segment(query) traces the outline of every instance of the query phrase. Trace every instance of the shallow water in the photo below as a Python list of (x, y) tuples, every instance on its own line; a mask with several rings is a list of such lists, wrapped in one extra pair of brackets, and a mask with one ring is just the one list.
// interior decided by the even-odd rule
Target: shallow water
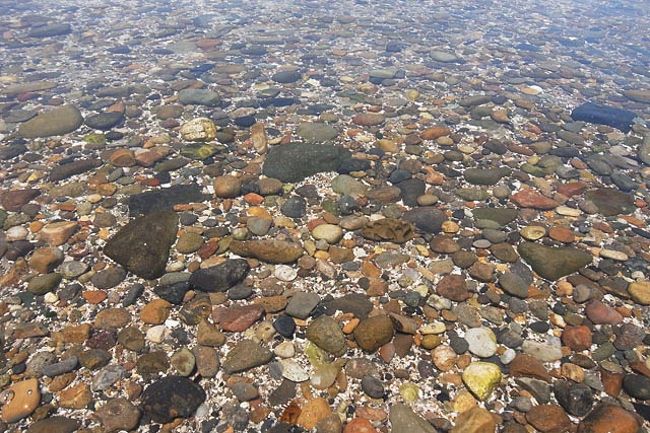
[(558, 431), (633, 433), (648, 426), (650, 391), (648, 349), (650, 233), (647, 229), (650, 169), (650, 1), (638, 1), (147, 1), (0, 1), (0, 308), (2, 316), (2, 432), (138, 431), (219, 431), (420, 432)]

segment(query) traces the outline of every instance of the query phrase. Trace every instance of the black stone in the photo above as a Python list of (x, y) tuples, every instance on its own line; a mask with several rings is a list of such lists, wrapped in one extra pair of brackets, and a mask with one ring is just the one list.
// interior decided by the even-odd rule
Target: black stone
[(630, 131), (633, 120), (636, 116), (633, 112), (626, 110), (608, 106), (600, 105), (588, 102), (577, 107), (572, 111), (571, 118), (576, 121), (584, 121), (590, 123), (600, 124), (610, 126), (618, 129), (626, 133)]
[(160, 423), (167, 423), (171, 421), (175, 418), (187, 418), (193, 415), (197, 409), (206, 400), (206, 395), (204, 391), (201, 387), (185, 377), (177, 376), (168, 376), (153, 383), (145, 389), (142, 395), (142, 411), (155, 422)]
[(159, 297), (173, 304), (179, 305), (183, 303), (182, 302), (186, 293), (189, 289), (189, 283), (186, 281), (181, 281), (176, 283), (165, 285), (160, 285), (155, 288), (154, 291)]
[(554, 388), (554, 394), (559, 403), (566, 411), (572, 415), (580, 417), (584, 416), (590, 411), (594, 401), (593, 392), (587, 385), (579, 383), (571, 383), (568, 381), (563, 380), (555, 383)]
[(128, 204), (130, 215), (138, 215), (147, 214), (152, 212), (172, 209), (174, 205), (179, 204), (203, 201), (204, 197), (200, 187), (194, 183), (190, 185), (175, 185), (169, 188), (151, 191), (133, 195), (128, 198)]
[(250, 267), (245, 259), (235, 259), (204, 269), (200, 269), (193, 273), (189, 280), (189, 285), (194, 289), (206, 292), (224, 292), (242, 281), (248, 274)]

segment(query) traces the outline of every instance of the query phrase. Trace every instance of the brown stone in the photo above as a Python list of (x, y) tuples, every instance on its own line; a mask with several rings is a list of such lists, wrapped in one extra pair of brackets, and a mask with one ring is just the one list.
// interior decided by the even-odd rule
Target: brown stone
[(623, 321), (623, 316), (613, 308), (598, 300), (592, 300), (585, 308), (585, 313), (589, 320), (595, 324), (617, 324)]
[(0, 197), (0, 203), (4, 209), (10, 212), (18, 212), (21, 210), (22, 206), (28, 203), (35, 198), (40, 195), (40, 191), (36, 189), (27, 189), (23, 190), (19, 190), (7, 191), (3, 193)]
[(582, 326), (567, 326), (562, 333), (562, 340), (563, 344), (576, 351), (588, 350), (591, 346), (592, 342), (592, 331), (586, 326), (580, 325)]
[(445, 126), (434, 126), (424, 130), (420, 134), (420, 138), (424, 140), (435, 140), (439, 138), (444, 136), (448, 136), (451, 132), (449, 128)]
[(378, 433), (378, 430), (374, 428), (372, 424), (368, 419), (358, 417), (353, 419), (347, 424), (343, 430), (343, 433)]
[(633, 414), (618, 406), (604, 403), (598, 406), (587, 415), (578, 426), (578, 433), (637, 433), (641, 427), (639, 422)]
[(563, 433), (568, 431), (572, 428), (572, 424), (569, 418), (563, 409), (559, 405), (549, 404), (541, 404), (543, 405), (534, 406), (526, 414), (526, 420), (536, 429), (543, 433)]
[(58, 246), (63, 244), (79, 229), (79, 225), (75, 222), (67, 221), (62, 221), (58, 222), (50, 223), (44, 226), (39, 233), (39, 238), (53, 246)]
[(88, 384), (82, 382), (69, 387), (62, 391), (58, 395), (59, 405), (64, 408), (75, 409), (84, 409), (92, 400), (92, 394)]
[(135, 165), (137, 161), (136, 161), (134, 152), (129, 149), (118, 149), (111, 153), (109, 160), (114, 166), (121, 167), (130, 167)]
[(364, 113), (353, 116), (352, 121), (355, 124), (361, 126), (377, 126), (382, 124), (385, 119), (383, 115), (376, 113)]
[(123, 308), (108, 308), (98, 312), (95, 318), (94, 327), (100, 329), (118, 329), (124, 327), (130, 322), (131, 316), (127, 310)]
[(464, 412), (463, 412), (457, 417), (455, 426), (451, 429), (450, 433), (494, 433), (496, 426), (494, 418), (489, 411), (480, 407), (476, 406)]
[(234, 306), (226, 308), (222, 307), (214, 309), (212, 317), (218, 323), (222, 330), (228, 332), (242, 332), (247, 329), (260, 319), (264, 313), (264, 308), (260, 305), (246, 305), (242, 306)]
[(461, 275), (447, 275), (439, 282), (436, 288), (436, 291), (438, 295), (456, 302), (463, 302), (472, 296), (467, 289), (465, 277)]
[(530, 208), (544, 210), (548, 210), (556, 208), (559, 204), (555, 200), (551, 199), (532, 189), (524, 189), (511, 196), (511, 200), (519, 206), (525, 208)]
[(529, 355), (523, 354), (518, 354), (509, 365), (509, 374), (512, 376), (522, 376), (531, 377), (546, 381), (551, 382), (552, 378), (540, 360)]
[(152, 324), (156, 325), (161, 324), (168, 318), (172, 305), (171, 303), (162, 299), (154, 299), (146, 305), (141, 309), (140, 316), (141, 320), (145, 323)]
[(241, 180), (235, 176), (227, 175), (222, 176), (218, 176), (213, 182), (214, 190), (216, 196), (222, 198), (232, 198), (236, 197), (240, 194), (241, 190)]
[(296, 421), (297, 425), (307, 430), (315, 428), (319, 421), (323, 420), (331, 414), (331, 409), (326, 399), (320, 398), (316, 398), (307, 402), (303, 407)]
[(394, 329), (392, 320), (387, 315), (381, 314), (376, 316), (370, 317), (361, 321), (354, 331), (354, 337), (358, 345), (363, 349), (369, 352), (374, 352), (386, 343), (390, 342), (394, 334)]
[(62, 262), (64, 257), (63, 253), (59, 248), (51, 247), (43, 247), (35, 250), (29, 260), (30, 267), (39, 273), (46, 274), (51, 272)]

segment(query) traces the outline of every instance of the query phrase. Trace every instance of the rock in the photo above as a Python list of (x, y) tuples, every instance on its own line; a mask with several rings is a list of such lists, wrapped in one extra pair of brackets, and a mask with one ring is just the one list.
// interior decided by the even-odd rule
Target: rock
[(44, 274), (51, 272), (62, 262), (64, 257), (63, 253), (60, 249), (51, 247), (41, 247), (43, 248), (36, 249), (29, 260), (30, 267), (39, 273)]
[(645, 281), (638, 281), (630, 283), (627, 290), (630, 295), (635, 302), (642, 305), (650, 305), (650, 281), (643, 280)]
[(307, 212), (307, 202), (301, 197), (291, 197), (282, 204), (280, 209), (283, 215), (292, 218), (301, 218), (305, 216)]
[(95, 115), (89, 116), (85, 119), (85, 123), (89, 128), (99, 130), (109, 130), (123, 121), (124, 117), (122, 113), (116, 112), (106, 112)]
[(84, 120), (79, 110), (75, 107), (71, 105), (65, 105), (54, 109), (40, 113), (35, 117), (20, 125), (18, 129), (18, 134), (25, 139), (47, 137), (62, 135), (75, 131), (82, 125)]
[(610, 126), (618, 129), (626, 133), (630, 131), (633, 120), (637, 116), (633, 112), (609, 106), (600, 105), (588, 102), (577, 107), (572, 111), (571, 116), (573, 120)]
[(271, 361), (273, 356), (272, 352), (253, 341), (245, 339), (236, 344), (227, 354), (223, 364), (223, 370), (228, 374), (238, 373), (244, 371), (266, 364)]
[(457, 417), (455, 425), (450, 431), (450, 433), (494, 433), (496, 429), (496, 424), (493, 417), (487, 409), (476, 406), (468, 410), (463, 412)]
[(599, 189), (589, 191), (585, 194), (585, 198), (593, 203), (597, 208), (599, 213), (605, 216), (615, 216), (621, 214), (628, 214), (633, 212), (636, 208), (633, 197), (630, 195), (614, 189), (601, 188)]
[(253, 257), (265, 262), (277, 264), (286, 264), (296, 262), (303, 254), (303, 250), (301, 246), (295, 243), (286, 241), (265, 239), (265, 240), (232, 241), (229, 248), (235, 254), (245, 257)]
[(140, 319), (145, 323), (156, 325), (164, 323), (167, 318), (172, 307), (172, 304), (165, 300), (161, 299), (153, 299), (141, 309), (140, 315)]
[(138, 426), (140, 418), (140, 410), (127, 400), (123, 398), (115, 398), (110, 400), (95, 412), (103, 426), (106, 433), (117, 432), (122, 430), (129, 431), (134, 429)]
[(345, 163), (351, 160), (351, 152), (343, 147), (327, 144), (294, 143), (272, 147), (268, 153), (263, 168), (263, 174), (269, 177), (278, 179), (284, 182), (298, 182), (315, 173), (337, 171)]
[(196, 364), (196, 360), (193, 353), (187, 347), (183, 347), (172, 355), (170, 361), (171, 364), (178, 373), (180, 375), (185, 377), (190, 376), (194, 369)]
[(179, 102), (186, 105), (202, 105), (210, 107), (215, 107), (221, 104), (221, 100), (219, 96), (216, 92), (206, 89), (183, 89), (178, 93)]
[(332, 413), (327, 400), (320, 398), (315, 398), (308, 401), (302, 408), (302, 410), (296, 421), (297, 425), (307, 430), (314, 429), (320, 421), (325, 419)]
[(261, 154), (265, 154), (268, 150), (268, 140), (264, 124), (260, 123), (255, 123), (250, 129), (251, 139), (253, 146), (257, 153)]
[(554, 383), (554, 394), (559, 404), (570, 414), (574, 416), (583, 417), (591, 410), (594, 400), (593, 392), (589, 386), (581, 383), (572, 383), (565, 380)]
[(184, 140), (191, 141), (210, 141), (216, 138), (217, 131), (214, 123), (211, 119), (200, 117), (202, 118), (196, 118), (182, 125), (179, 132)]
[(494, 221), (503, 226), (508, 224), (516, 219), (518, 215), (517, 209), (505, 208), (477, 208), (472, 210), (472, 213), (475, 219), (480, 220), (485, 220)]
[(40, 403), (41, 396), (37, 379), (27, 379), (13, 384), (7, 389), (9, 390), (8, 399), (4, 401), (1, 411), (1, 419), (6, 423), (13, 423), (28, 416), (34, 412)]
[(329, 316), (325, 315), (321, 315), (309, 324), (306, 331), (306, 338), (320, 348), (336, 356), (340, 356), (344, 354), (347, 346), (344, 334), (336, 321)]
[(470, 168), (463, 171), (463, 176), (468, 183), (476, 185), (495, 185), (502, 177), (507, 175), (510, 173), (510, 169), (500, 168)]
[(403, 214), (402, 219), (414, 225), (417, 229), (426, 233), (436, 234), (441, 231), (442, 223), (447, 219), (444, 213), (438, 209), (426, 206), (424, 207), (419, 207), (408, 211)]
[(317, 142), (319, 143), (331, 141), (337, 137), (339, 133), (334, 127), (323, 123), (301, 123), (298, 127), (297, 134), (307, 142)]
[(39, 238), (53, 246), (58, 246), (63, 244), (79, 229), (79, 225), (77, 223), (69, 221), (63, 221), (46, 224), (39, 233)]
[(27, 291), (35, 295), (43, 295), (56, 289), (62, 280), (62, 275), (56, 272), (43, 275), (38, 275), (29, 280)]
[(567, 431), (571, 428), (572, 424), (569, 418), (561, 407), (553, 404), (541, 404), (543, 405), (533, 406), (526, 414), (526, 420), (536, 429), (543, 433), (563, 433)]
[(650, 165), (650, 134), (646, 134), (642, 142), (639, 146), (637, 154), (639, 159), (646, 165)]
[(75, 433), (79, 427), (79, 421), (63, 416), (51, 416), (51, 417), (39, 420), (31, 424), (25, 433)]
[(523, 352), (536, 358), (544, 362), (553, 362), (559, 360), (563, 357), (562, 351), (560, 345), (546, 342), (539, 342), (531, 340), (525, 340), (522, 345)]
[(69, 178), (69, 177), (86, 172), (101, 165), (101, 161), (97, 159), (80, 159), (53, 167), (48, 177), (50, 181), (54, 182)]
[(40, 195), (41, 191), (37, 189), (22, 189), (20, 190), (13, 190), (5, 191), (0, 197), (0, 203), (4, 209), (10, 212), (18, 212), (21, 210), (22, 206), (28, 203), (32, 200)]
[(460, 59), (453, 53), (451, 53), (437, 50), (433, 50), (430, 54), (431, 58), (435, 61), (445, 63), (450, 63), (458, 61)]
[(72, 26), (68, 23), (51, 23), (53, 24), (48, 24), (31, 29), (28, 33), (28, 36), (34, 38), (42, 38), (69, 35), (72, 31)]
[(589, 327), (582, 325), (578, 326), (567, 326), (562, 333), (562, 343), (575, 351), (589, 350), (592, 344), (592, 333)]
[(384, 115), (377, 113), (361, 113), (353, 116), (352, 121), (355, 125), (371, 127), (374, 126), (378, 126), (382, 124), (385, 120)]
[(232, 306), (226, 309), (215, 310), (212, 316), (217, 319), (222, 330), (228, 332), (242, 332), (249, 328), (254, 323), (261, 318), (264, 313), (264, 308), (260, 305), (238, 305)]
[(424, 140), (435, 140), (441, 137), (447, 136), (451, 134), (451, 130), (445, 126), (440, 125), (436, 126), (430, 127), (424, 130), (420, 133), (420, 137)]
[(338, 226), (333, 224), (321, 224), (312, 229), (312, 236), (317, 240), (324, 240), (330, 244), (335, 244), (339, 242), (343, 237), (343, 233), (342, 229)]
[(471, 295), (467, 289), (465, 278), (461, 275), (447, 275), (439, 282), (436, 288), (436, 291), (438, 295), (456, 302), (462, 302), (470, 298)]
[(250, 268), (247, 261), (242, 259), (236, 259), (232, 260), (228, 260), (218, 265), (203, 269), (200, 269), (191, 274), (189, 281), (190, 286), (195, 289), (207, 292), (224, 292), (238, 284), (248, 275)]
[(390, 408), (389, 420), (391, 425), (391, 433), (436, 433), (436, 429), (427, 421), (418, 415), (409, 407), (407, 405), (398, 403), (399, 404), (393, 404)]
[(310, 376), (307, 372), (302, 366), (292, 359), (283, 359), (278, 362), (281, 368), (283, 377), (294, 382), (304, 382), (309, 380)]
[(211, 378), (216, 376), (220, 366), (218, 351), (212, 347), (202, 346), (199, 345), (194, 347), (192, 351), (194, 356), (198, 373), (201, 377), (207, 378)]
[(475, 355), (484, 358), (492, 357), (496, 352), (497, 348), (496, 341), (496, 337), (492, 331), (488, 328), (481, 327), (477, 328), (470, 328), (465, 334), (465, 339), (469, 345), (469, 351)]
[(499, 284), (504, 291), (509, 294), (520, 298), (524, 299), (528, 296), (528, 292), (529, 284), (522, 278), (519, 275), (512, 272), (506, 272), (499, 277)]
[(627, 394), (637, 399), (642, 400), (650, 400), (650, 378), (637, 374), (627, 374), (623, 380), (623, 388)]
[(462, 379), (466, 386), (475, 396), (481, 400), (485, 400), (489, 397), (496, 386), (500, 383), (502, 375), (498, 366), (494, 364), (486, 362), (473, 362), (466, 367), (462, 374)]
[(639, 433), (640, 424), (636, 417), (630, 412), (616, 405), (605, 403), (601, 403), (584, 418), (580, 423), (578, 427), (578, 433)]
[(219, 176), (215, 179), (213, 184), (215, 193), (216, 196), (222, 198), (232, 198), (236, 197), (240, 194), (241, 190), (241, 183), (240, 179), (234, 176), (227, 175), (225, 176)]
[(77, 383), (79, 384), (69, 386), (58, 394), (59, 406), (63, 408), (72, 409), (84, 409), (92, 400), (92, 393), (89, 386), (85, 383)]
[(301, 79), (303, 77), (299, 71), (280, 71), (276, 73), (270, 78), (275, 82), (283, 84), (287, 84), (295, 82)]
[(358, 345), (364, 350), (370, 352), (374, 352), (392, 340), (394, 334), (394, 330), (392, 320), (386, 315), (381, 314), (376, 316), (370, 317), (361, 321), (354, 331), (353, 335)]
[(644, 89), (629, 89), (622, 92), (627, 98), (636, 102), (650, 104), (650, 90)]
[(129, 271), (143, 278), (152, 279), (158, 278), (164, 274), (169, 255), (169, 249), (176, 240), (176, 232), (178, 224), (178, 216), (172, 212), (161, 211), (152, 213), (135, 219), (125, 226), (107, 242), (104, 248), (104, 254), (111, 258)]
[(547, 197), (532, 189), (527, 188), (521, 190), (510, 197), (511, 200), (519, 206), (525, 208), (530, 208), (544, 210), (554, 209), (560, 204), (552, 199)]
[(128, 198), (129, 213), (133, 215), (141, 215), (159, 211), (171, 211), (175, 205), (180, 204), (203, 201), (204, 197), (199, 186), (195, 184), (189, 185), (174, 185), (169, 188), (151, 191), (133, 195)]
[(554, 281), (573, 273), (586, 266), (592, 263), (592, 255), (576, 248), (568, 247), (550, 247), (530, 242), (523, 242), (518, 245), (517, 249), (522, 258), (529, 264), (534, 271), (542, 277), (548, 280)]
[(305, 320), (316, 307), (320, 301), (320, 296), (314, 293), (306, 292), (296, 292), (291, 298), (285, 310), (287, 315)]
[(594, 300), (590, 301), (585, 308), (585, 313), (588, 319), (595, 324), (617, 324), (623, 321), (623, 316), (618, 311), (598, 300)]
[(154, 382), (146, 388), (142, 394), (142, 411), (155, 422), (160, 423), (167, 423), (176, 418), (189, 418), (195, 413), (197, 409), (206, 399), (206, 395), (202, 388), (190, 380), (180, 376), (168, 376)]
[(337, 176), (332, 180), (331, 184), (332, 188), (336, 193), (353, 197), (360, 197), (365, 195), (367, 191), (367, 187), (361, 182), (353, 177), (348, 175), (343, 174)]
[(362, 236), (373, 241), (379, 241), (399, 243), (403, 243), (413, 238), (414, 234), (413, 226), (410, 223), (390, 218), (384, 218), (378, 220), (369, 222), (361, 231)]

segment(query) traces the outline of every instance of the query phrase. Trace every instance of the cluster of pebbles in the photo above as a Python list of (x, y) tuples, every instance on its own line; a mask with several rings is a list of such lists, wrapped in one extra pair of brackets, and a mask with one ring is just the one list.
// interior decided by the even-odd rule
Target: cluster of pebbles
[(145, 432), (494, 433), (638, 433), (650, 418), (649, 260), (650, 110), (650, 54), (646, 32), (650, 24), (646, 2), (536, 1), (524, 2), (452, 1), (153, 1), (0, 0), (0, 291), (0, 431), (38, 433)]

